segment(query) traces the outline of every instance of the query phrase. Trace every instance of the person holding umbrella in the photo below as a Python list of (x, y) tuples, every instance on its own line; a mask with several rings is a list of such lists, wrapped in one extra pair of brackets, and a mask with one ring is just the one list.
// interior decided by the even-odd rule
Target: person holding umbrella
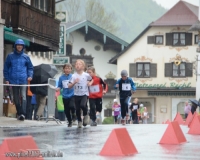
[(34, 66), (34, 73), (33, 78), (31, 82), (31, 84), (46, 84), (43, 86), (38, 86), (30, 87), (32, 93), (36, 95), (36, 99), (38, 107), (38, 108), (36, 116), (36, 120), (40, 120), (40, 119), (43, 115), (44, 109), (46, 105), (48, 90), (47, 83), (48, 85), (48, 80), (49, 78), (53, 78), (57, 73), (58, 72), (55, 66), (50, 64), (41, 64), (37, 66)]
[(196, 100), (190, 99), (190, 100), (192, 103), (191, 111), (193, 115), (195, 111), (196, 113), (197, 106), (200, 106), (200, 103)]
[(12, 87), (13, 91), (13, 97), (14, 103), (16, 107), (18, 117), (17, 118), (22, 121), (25, 119), (26, 111), (26, 103), (27, 105), (26, 98), (26, 88), (28, 87), (22, 85), (25, 85), (27, 85), (28, 81), (30, 81), (32, 80), (33, 72), (33, 66), (31, 61), (28, 55), (24, 53), (25, 44), (23, 40), (21, 39), (17, 39), (14, 45), (14, 51), (8, 55), (5, 61), (3, 72), (6, 84), (8, 84), (21, 85), (23, 86), (14, 86)]

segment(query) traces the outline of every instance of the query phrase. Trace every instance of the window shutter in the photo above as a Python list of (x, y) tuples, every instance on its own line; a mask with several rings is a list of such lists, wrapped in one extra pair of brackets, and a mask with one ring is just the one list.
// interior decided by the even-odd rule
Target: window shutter
[(108, 109), (104, 109), (104, 117), (108, 117), (109, 110)]
[(165, 77), (172, 77), (172, 65), (173, 67), (172, 63), (165, 63)]
[(186, 33), (186, 45), (192, 45), (192, 33)]
[(151, 65), (150, 68), (150, 77), (157, 77), (157, 65), (158, 64), (154, 63), (149, 64)]
[(155, 44), (155, 36), (148, 36), (147, 39), (147, 44)]
[(129, 77), (136, 77), (137, 74), (136, 63), (130, 63), (129, 66)]
[(172, 46), (173, 42), (173, 34), (171, 33), (166, 33), (166, 46)]
[(186, 63), (186, 77), (193, 77), (193, 63)]

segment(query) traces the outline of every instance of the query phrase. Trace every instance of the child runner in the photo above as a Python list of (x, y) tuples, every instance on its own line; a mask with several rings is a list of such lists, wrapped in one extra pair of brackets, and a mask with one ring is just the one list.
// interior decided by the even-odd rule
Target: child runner
[(121, 110), (120, 106), (117, 101), (117, 99), (114, 99), (113, 101), (114, 103), (112, 107), (112, 109), (114, 112), (114, 118), (115, 124), (117, 124), (119, 113), (120, 115), (120, 110)]
[[(100, 114), (102, 110), (102, 97), (107, 91), (107, 86), (105, 82), (99, 77), (96, 76), (95, 68), (93, 67), (89, 67), (87, 70), (87, 71), (92, 78), (93, 80), (93, 82), (91, 86), (89, 86), (89, 96), (90, 112), (90, 118), (92, 121), (91, 126), (97, 126), (96, 117), (96, 112), (100, 112), (98, 113)], [(103, 88), (102, 86), (103, 84)]]
[(133, 102), (130, 107), (130, 108), (132, 112), (132, 119), (134, 124), (139, 124), (138, 119), (138, 108), (139, 110), (138, 98), (135, 98), (133, 101)]
[(124, 126), (125, 124), (125, 119), (127, 113), (128, 115), (128, 108), (129, 102), (131, 98), (132, 92), (133, 94), (136, 90), (136, 89), (135, 85), (133, 81), (129, 76), (128, 78), (128, 74), (126, 70), (122, 70), (121, 73), (121, 77), (116, 83), (115, 87), (118, 88), (119, 88), (120, 94), (121, 113), (122, 118), (121, 122)]
[[(88, 117), (87, 110), (88, 110), (86, 106), (87, 102), (87, 98), (89, 95), (88, 85), (89, 87), (93, 82), (92, 78), (88, 73), (84, 72), (85, 68), (85, 63), (83, 60), (79, 59), (77, 59), (75, 63), (75, 67), (76, 73), (73, 74), (68, 86), (70, 88), (74, 86), (74, 94), (76, 110), (76, 114), (78, 121), (78, 128), (80, 128), (83, 126), (81, 125), (86, 126), (88, 122)], [(83, 117), (83, 122), (82, 124), (81, 114), (81, 110), (82, 108), (84, 119)]]
[(74, 89), (68, 87), (69, 81), (72, 77), (71, 70), (72, 72), (72, 65), (70, 64), (65, 64), (63, 67), (64, 74), (59, 77), (58, 88), (57, 87), (56, 91), (60, 91), (60, 89), (63, 89), (62, 94), (63, 101), (64, 107), (64, 111), (68, 121), (68, 127), (72, 127), (72, 118), (74, 122), (76, 120), (75, 109), (74, 94)]

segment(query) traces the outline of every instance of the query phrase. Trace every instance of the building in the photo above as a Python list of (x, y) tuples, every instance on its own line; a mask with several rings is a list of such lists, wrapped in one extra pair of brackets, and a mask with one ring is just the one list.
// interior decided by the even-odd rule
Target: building
[(142, 103), (147, 107), (150, 114), (149, 122), (156, 123), (161, 123), (168, 119), (173, 120), (177, 112), (184, 115), (184, 102), (189, 100), (191, 98), (195, 98), (196, 76), (196, 51), (198, 39), (197, 37), (198, 33), (196, 32), (188, 32), (188, 30), (192, 25), (198, 21), (198, 7), (183, 1), (179, 1), (178, 3), (162, 16), (154, 22), (152, 23), (131, 42), (127, 48), (117, 55), (110, 59), (109, 63), (117, 65), (117, 76), (119, 79), (121, 70), (125, 69), (129, 71), (129, 76), (132, 77), (137, 86), (137, 92), (132, 96), (139, 98), (140, 103)]
[[(116, 82), (117, 66), (112, 64), (108, 63), (109, 59), (116, 55), (125, 49), (128, 45), (128, 43), (110, 33), (89, 21), (82, 21), (80, 22), (71, 22), (65, 23), (66, 27), (66, 52), (63, 56), (55, 55), (54, 54), (53, 61), (56, 66), (57, 64), (57, 68), (60, 68), (60, 73), (62, 73), (62, 67), (63, 63), (70, 62), (73, 66), (76, 59), (82, 59), (86, 62), (87, 66), (94, 66), (96, 70), (98, 76), (99, 76), (108, 83), (109, 92), (104, 96), (103, 101), (103, 108), (111, 108), (113, 100), (116, 96), (113, 90), (114, 83)], [(104, 111), (101, 116), (104, 117)], [(107, 112), (105, 109), (105, 115)]]
[(4, 36), (4, 46), (5, 50), (4, 53), (4, 57), (13, 50), (13, 44), (16, 39), (20, 38), (24, 40), (26, 47), (27, 52), (33, 53), (33, 55), (37, 55), (42, 51), (41, 57), (52, 57), (50, 51), (57, 51), (59, 47), (59, 29), (60, 21), (55, 19), (55, 0), (17, 0), (19, 1), (13, 0), (2, 0), (1, 11), (2, 19), (5, 19)]
[[(52, 52), (58, 50), (59, 46), (59, 31), (60, 21), (55, 19), (55, 0), (1, 0), (1, 14), (0, 19), (5, 20), (3, 33), (2, 35), (4, 44), (3, 48), (4, 50), (1, 58), (2, 62), (2, 69), (3, 67), (4, 61), (8, 54), (13, 51), (13, 45), (16, 40), (20, 38), (24, 40), (25, 44), (25, 52), (29, 54), (34, 66), (42, 63), (52, 63)], [(2, 87), (0, 94), (1, 97), (8, 95)], [(3, 84), (3, 71), (0, 76), (2, 81)], [(3, 108), (0, 112), (2, 116)], [(2, 24), (3, 21), (0, 22)]]

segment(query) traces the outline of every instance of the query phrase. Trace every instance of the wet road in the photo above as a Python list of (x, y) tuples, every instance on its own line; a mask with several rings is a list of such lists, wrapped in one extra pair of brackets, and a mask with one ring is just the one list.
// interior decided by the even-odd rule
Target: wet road
[(130, 160), (134, 159), (139, 160), (170, 160), (168, 159), (176, 160), (178, 159), (183, 160), (200, 160), (200, 135), (193, 135), (187, 134), (188, 130), (188, 126), (180, 126), (188, 142), (183, 144), (177, 145), (162, 145), (158, 144), (167, 127), (167, 124), (148, 124), (146, 125), (127, 125), (125, 126), (129, 133), (139, 153), (132, 156), (118, 157), (110, 157), (100, 156), (99, 154), (103, 146), (111, 132), (115, 128), (124, 128), (124, 126), (118, 125), (100, 125), (96, 127), (92, 127), (88, 126), (84, 128), (79, 129), (74, 126), (71, 128), (67, 128), (67, 126), (53, 126), (43, 127), (21, 128), (0, 128), (0, 138), (1, 144), (5, 137), (11, 137), (31, 135), (34, 139), (37, 145), (40, 150), (45, 152), (49, 150), (61, 151), (63, 153), (63, 157), (55, 158), (56, 157), (43, 158), (46, 160), (65, 160), (69, 159), (76, 160), (118, 160), (116, 159)]

